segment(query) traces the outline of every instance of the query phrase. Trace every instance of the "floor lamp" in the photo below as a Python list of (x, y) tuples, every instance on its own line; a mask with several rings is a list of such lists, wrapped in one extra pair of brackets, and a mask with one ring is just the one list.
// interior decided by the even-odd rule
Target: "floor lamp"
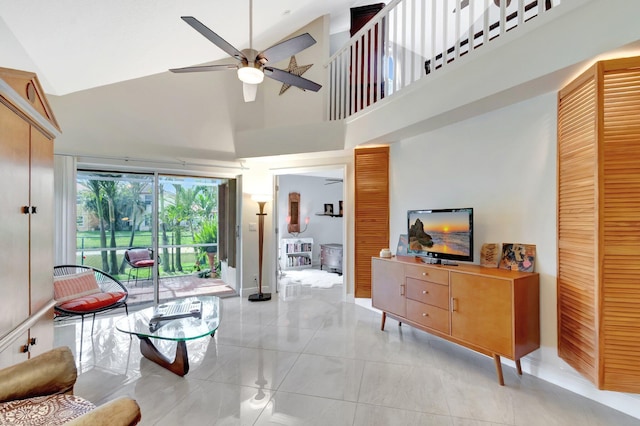
[(258, 287), (258, 293), (249, 295), (248, 300), (251, 301), (264, 301), (271, 300), (271, 293), (262, 293), (262, 280), (263, 258), (264, 227), (264, 218), (267, 214), (263, 212), (266, 202), (271, 198), (264, 195), (252, 195), (252, 199), (258, 203), (259, 207), (259, 213), (255, 214), (259, 217), (259, 225), (258, 229), (259, 235), (259, 240), (258, 244), (259, 248), (259, 256)]

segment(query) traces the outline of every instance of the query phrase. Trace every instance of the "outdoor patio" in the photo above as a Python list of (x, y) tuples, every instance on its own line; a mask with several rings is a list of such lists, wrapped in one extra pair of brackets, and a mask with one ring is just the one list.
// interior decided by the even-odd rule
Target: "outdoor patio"
[[(160, 300), (164, 300), (174, 298), (198, 295), (213, 295), (221, 297), (227, 297), (236, 295), (236, 293), (231, 287), (227, 286), (221, 278), (216, 277), (202, 278), (194, 274), (169, 277), (161, 277), (159, 281)], [(154, 298), (152, 281), (148, 279), (139, 279), (136, 284), (135, 280), (123, 281), (129, 292), (128, 304), (130, 305), (147, 303), (152, 302)]]

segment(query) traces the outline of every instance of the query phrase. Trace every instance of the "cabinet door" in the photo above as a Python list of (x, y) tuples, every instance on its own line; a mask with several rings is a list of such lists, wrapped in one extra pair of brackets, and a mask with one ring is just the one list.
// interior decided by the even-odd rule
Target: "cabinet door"
[[(53, 195), (54, 188), (53, 177), (53, 141), (32, 127), (31, 132), (31, 169), (30, 206), (37, 209), (30, 214), (30, 268), (31, 272), (30, 293), (30, 315), (34, 314), (53, 298), (53, 242), (54, 210)], [(31, 357), (43, 352), (53, 347), (53, 312), (43, 317), (30, 329), (30, 338), (37, 338), (37, 344), (30, 347)]]
[(451, 335), (462, 340), (503, 356), (513, 358), (512, 323), (512, 308), (511, 281), (500, 279), (451, 272)]
[(376, 308), (392, 314), (402, 316), (406, 316), (405, 288), (406, 289), (404, 278), (404, 265), (401, 263), (372, 258), (372, 305)]
[[(29, 205), (29, 137), (30, 125), (0, 102), (0, 164), (0, 242), (2, 253), (0, 260), (0, 287), (2, 291), (2, 300), (0, 304), (0, 335), (4, 335), (28, 317), (29, 309), (29, 215), (23, 213), (22, 208)], [(18, 353), (13, 347), (7, 350)]]

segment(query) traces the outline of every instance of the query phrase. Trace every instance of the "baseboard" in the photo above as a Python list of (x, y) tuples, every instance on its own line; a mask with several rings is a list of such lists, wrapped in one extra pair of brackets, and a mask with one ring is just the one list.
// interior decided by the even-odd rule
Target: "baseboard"
[[(598, 390), (595, 386), (562, 360), (557, 357), (555, 348), (548, 348), (539, 350), (521, 360), (523, 372), (527, 373), (546, 381), (624, 413), (633, 417), (640, 419), (640, 395), (618, 392)], [(541, 358), (553, 357), (558, 363), (558, 365), (548, 362), (543, 362)], [(509, 365), (515, 368), (515, 362), (503, 358), (504, 364)]]

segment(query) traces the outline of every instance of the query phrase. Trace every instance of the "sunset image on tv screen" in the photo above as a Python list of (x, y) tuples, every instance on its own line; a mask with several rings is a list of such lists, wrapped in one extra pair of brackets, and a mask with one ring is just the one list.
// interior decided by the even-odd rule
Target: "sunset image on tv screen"
[(469, 216), (470, 212), (466, 211), (444, 212), (427, 211), (421, 212), (413, 212), (409, 217), (409, 250), (417, 254), (431, 252), (442, 253), (452, 255), (469, 255), (471, 250), (471, 237)]

